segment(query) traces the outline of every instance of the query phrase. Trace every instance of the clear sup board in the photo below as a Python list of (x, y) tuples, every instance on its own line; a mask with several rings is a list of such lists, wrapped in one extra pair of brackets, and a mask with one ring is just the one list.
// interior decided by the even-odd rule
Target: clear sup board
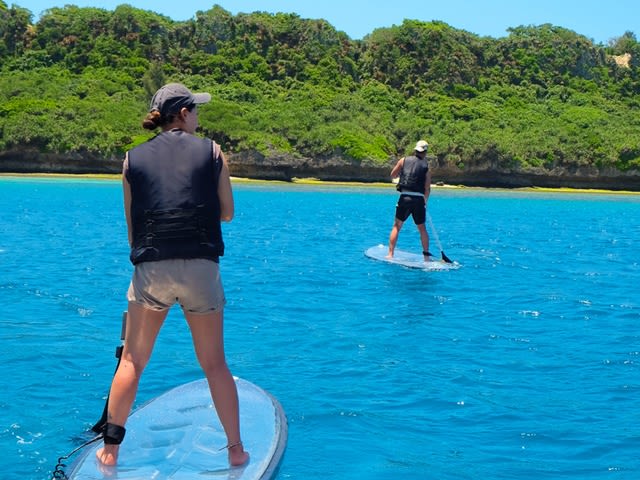
[(425, 261), (422, 253), (417, 254), (401, 250), (396, 248), (392, 258), (387, 258), (388, 247), (382, 244), (368, 248), (364, 253), (368, 257), (377, 260), (410, 268), (425, 270), (450, 270), (459, 268), (461, 266), (457, 262), (449, 263), (439, 260)]
[(240, 467), (229, 467), (226, 447), (226, 439), (214, 408), (206, 379), (197, 380), (174, 388), (146, 403), (131, 414), (126, 425), (127, 432), (119, 452), (118, 464), (114, 466), (104, 466), (96, 459), (95, 452), (103, 445), (101, 440), (85, 450), (71, 468), (67, 475), (70, 480), (116, 479), (121, 480), (194, 480), (200, 478), (213, 478), (241, 480), (269, 480), (275, 476), (283, 456), (287, 440), (287, 423), (285, 414), (279, 402), (266, 391), (247, 381), (236, 378), (240, 409), (241, 433), (244, 447), (250, 454), (250, 462)]

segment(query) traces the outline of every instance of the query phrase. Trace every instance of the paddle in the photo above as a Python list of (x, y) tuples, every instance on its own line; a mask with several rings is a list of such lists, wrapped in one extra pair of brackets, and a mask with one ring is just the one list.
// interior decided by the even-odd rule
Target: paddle
[[(104, 429), (107, 422), (108, 412), (108, 406), (109, 396), (108, 394), (105, 404), (102, 416), (98, 422), (91, 428), (92, 431), (98, 434), (98, 435), (76, 448), (68, 454), (58, 458), (58, 462), (52, 474), (52, 480), (67, 480), (68, 478), (64, 470), (67, 465), (63, 462), (85, 447), (104, 438)], [(121, 339), (124, 343), (126, 328), (127, 310), (123, 314), (121, 332)], [(121, 359), (123, 348), (123, 343), (116, 348), (115, 355), (118, 359), (116, 370), (117, 371)]]
[[(97, 433), (101, 433), (107, 421), (109, 394), (107, 397), (102, 415), (100, 419), (91, 429), (93, 431)], [(124, 343), (126, 329), (127, 311), (124, 310), (122, 320), (121, 335), (121, 339)], [(118, 369), (120, 362), (122, 354), (123, 348), (123, 344), (119, 345), (121, 346), (116, 347), (115, 355), (118, 360), (115, 371)]]
[(442, 248), (442, 246), (436, 230), (434, 226), (430, 215), (428, 211), (427, 214), (427, 219), (429, 223), (430, 228), (433, 233), (437, 245), (441, 252), (441, 254), (442, 260), (446, 263), (453, 263), (453, 261), (447, 257)]
[[(108, 394), (105, 404), (101, 419), (90, 429), (94, 432), (98, 434), (97, 436), (79, 446), (69, 453), (58, 458), (58, 462), (52, 474), (52, 479), (57, 480), (67, 480), (68, 478), (64, 470), (66, 466), (64, 461), (85, 447), (99, 440), (103, 439), (103, 432), (107, 421), (109, 396)], [(121, 340), (124, 341), (126, 329), (127, 310), (123, 314), (121, 332)], [(117, 370), (121, 359), (123, 348), (123, 344), (122, 344), (116, 348), (115, 355), (118, 359), (116, 367), (116, 372)]]

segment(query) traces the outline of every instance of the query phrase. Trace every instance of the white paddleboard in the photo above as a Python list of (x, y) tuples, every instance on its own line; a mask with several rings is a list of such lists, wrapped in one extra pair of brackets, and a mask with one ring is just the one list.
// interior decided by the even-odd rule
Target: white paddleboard
[(227, 449), (218, 450), (226, 444), (226, 439), (213, 406), (206, 378), (179, 386), (150, 401), (132, 413), (126, 424), (127, 433), (119, 451), (118, 465), (108, 468), (96, 460), (95, 451), (103, 445), (101, 441), (88, 448), (72, 467), (68, 476), (69, 480), (117, 479), (122, 480), (148, 480), (153, 479), (194, 480), (200, 478), (219, 478), (239, 480), (268, 480), (275, 476), (286, 446), (287, 438), (287, 421), (282, 407), (273, 396), (250, 382), (236, 378), (239, 399), (241, 431), (244, 447), (250, 454), (250, 461), (245, 466), (229, 468)]
[(452, 263), (448, 263), (441, 260), (425, 261), (423, 255), (404, 251), (396, 248), (392, 258), (387, 258), (388, 250), (388, 246), (382, 244), (368, 248), (364, 253), (367, 257), (388, 263), (401, 265), (405, 267), (426, 270), (450, 270), (459, 268), (460, 265), (456, 262)]

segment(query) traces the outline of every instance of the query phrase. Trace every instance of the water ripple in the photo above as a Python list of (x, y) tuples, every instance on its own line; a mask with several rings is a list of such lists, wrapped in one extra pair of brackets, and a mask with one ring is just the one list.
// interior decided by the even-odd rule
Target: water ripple
[[(237, 219), (223, 227), (228, 250), (221, 264), (228, 302), (225, 314), (228, 359), (233, 372), (268, 389), (281, 401), (289, 417), (289, 446), (278, 478), (341, 478), (510, 479), (539, 478), (588, 479), (640, 477), (637, 401), (640, 391), (640, 304), (637, 292), (640, 276), (636, 247), (638, 228), (632, 222), (640, 200), (636, 197), (563, 195), (468, 191), (436, 191), (429, 205), (448, 255), (464, 266), (454, 272), (425, 272), (402, 269), (365, 259), (362, 251), (387, 239), (396, 195), (388, 189), (327, 189), (249, 186), (236, 188)], [(1, 181), (3, 190), (0, 250), (0, 332), (3, 387), (0, 403), (6, 421), (0, 429), (1, 467), (12, 478), (45, 480), (59, 456), (70, 451), (101, 414), (115, 364), (114, 349), (119, 344), (120, 318), (130, 274), (119, 182)], [(170, 312), (135, 400), (138, 406), (171, 387), (201, 377), (184, 320), (177, 311)], [(420, 249), (416, 231), (408, 224), (400, 238), (402, 249)]]

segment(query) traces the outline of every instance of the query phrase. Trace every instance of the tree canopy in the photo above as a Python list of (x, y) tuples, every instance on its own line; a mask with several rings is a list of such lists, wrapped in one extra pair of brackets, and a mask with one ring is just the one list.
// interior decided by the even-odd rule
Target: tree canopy
[(377, 29), (361, 40), (352, 40), (324, 20), (303, 19), (294, 14), (259, 12), (233, 15), (218, 6), (197, 13), (192, 20), (176, 21), (162, 15), (123, 4), (111, 11), (70, 5), (45, 10), (36, 22), (29, 10), (0, 1), (0, 152), (29, 147), (46, 153), (87, 152), (109, 159), (150, 137), (140, 126), (152, 93), (166, 81), (181, 81), (192, 89), (210, 91), (215, 99), (201, 111), (200, 123), (205, 134), (213, 136), (230, 152), (255, 150), (266, 156), (283, 154), (318, 159), (336, 158), (369, 164), (386, 164), (407, 152), (418, 138), (427, 138), (440, 163), (464, 168), (485, 164), (509, 168), (573, 169), (588, 166), (625, 171), (640, 169), (640, 119), (636, 113), (640, 98), (640, 46), (633, 32), (626, 32), (606, 45), (596, 44), (581, 34), (556, 25), (516, 26), (503, 38), (481, 37), (438, 21), (405, 20), (401, 25)]

